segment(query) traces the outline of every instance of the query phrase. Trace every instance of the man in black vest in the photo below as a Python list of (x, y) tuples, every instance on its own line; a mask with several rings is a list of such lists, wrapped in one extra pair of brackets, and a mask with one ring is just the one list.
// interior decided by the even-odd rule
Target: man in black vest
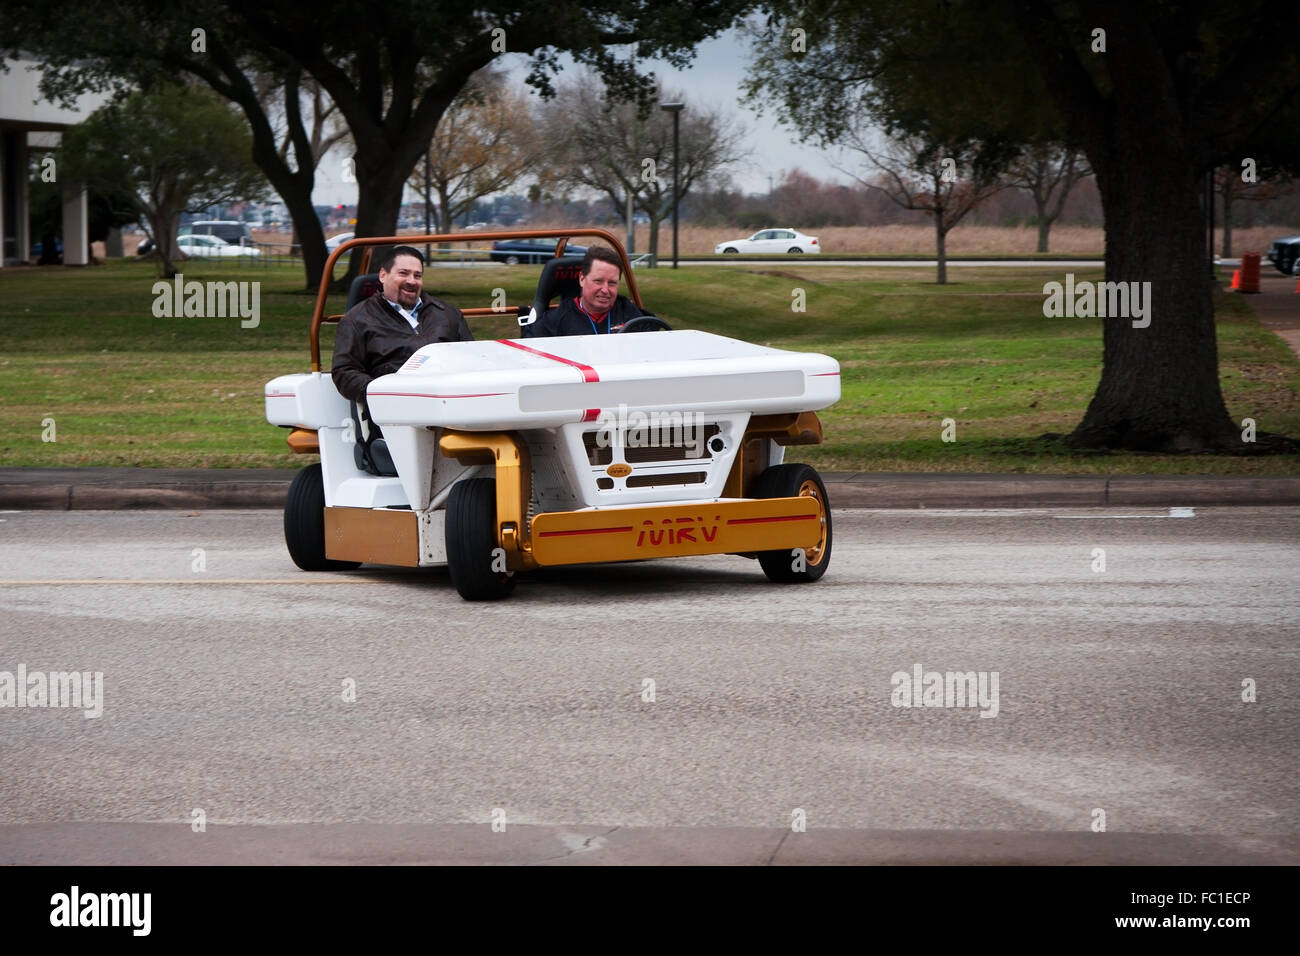
[(379, 274), (381, 290), (353, 307), (340, 320), (335, 339), (332, 379), (343, 397), (364, 402), (368, 384), (374, 378), (397, 371), (416, 350), (430, 343), (473, 340), (466, 321), (460, 310), (423, 292), (422, 282), (423, 260), (419, 252), (410, 246), (398, 246), (391, 249), (381, 262)]
[(639, 307), (625, 296), (618, 293), (621, 276), (621, 260), (615, 252), (605, 246), (593, 246), (588, 249), (581, 266), (579, 282), (580, 296), (564, 299), (540, 319), (538, 336), (560, 336), (609, 333), (632, 318), (653, 314)]

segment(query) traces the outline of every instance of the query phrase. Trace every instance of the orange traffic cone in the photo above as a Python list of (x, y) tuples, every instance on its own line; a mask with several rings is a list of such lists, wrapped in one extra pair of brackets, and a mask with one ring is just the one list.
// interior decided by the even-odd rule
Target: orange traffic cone
[(1240, 270), (1234, 270), (1230, 288), (1230, 290), (1238, 290), (1240, 282)]

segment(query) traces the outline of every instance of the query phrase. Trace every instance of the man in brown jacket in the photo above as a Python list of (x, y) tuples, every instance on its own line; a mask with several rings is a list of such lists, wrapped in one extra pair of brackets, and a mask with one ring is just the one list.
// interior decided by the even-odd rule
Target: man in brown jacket
[(398, 246), (391, 249), (381, 262), (379, 274), (381, 290), (353, 307), (341, 318), (336, 334), (331, 378), (343, 397), (364, 402), (367, 386), (372, 379), (397, 371), (416, 350), (430, 343), (473, 340), (466, 321), (460, 310), (422, 292), (423, 259), (417, 250), (409, 246)]

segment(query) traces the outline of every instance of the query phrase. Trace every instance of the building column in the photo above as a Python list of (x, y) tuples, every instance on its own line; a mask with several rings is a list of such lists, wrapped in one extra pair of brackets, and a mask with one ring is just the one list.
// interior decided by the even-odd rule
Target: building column
[(87, 192), (83, 187), (64, 187), (62, 208), (63, 242), (63, 261), (65, 265), (89, 265)]

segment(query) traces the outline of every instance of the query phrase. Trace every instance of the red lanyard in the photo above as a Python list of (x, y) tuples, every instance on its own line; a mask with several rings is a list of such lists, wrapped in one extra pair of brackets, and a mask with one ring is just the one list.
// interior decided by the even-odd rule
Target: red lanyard
[[(581, 305), (581, 297), (577, 297), (574, 301), (577, 308), (591, 323), (594, 334), (601, 334), (597, 326), (596, 321)], [(605, 332), (609, 333), (609, 325), (608, 321), (609, 312), (602, 315), (601, 320), (606, 325)]]

